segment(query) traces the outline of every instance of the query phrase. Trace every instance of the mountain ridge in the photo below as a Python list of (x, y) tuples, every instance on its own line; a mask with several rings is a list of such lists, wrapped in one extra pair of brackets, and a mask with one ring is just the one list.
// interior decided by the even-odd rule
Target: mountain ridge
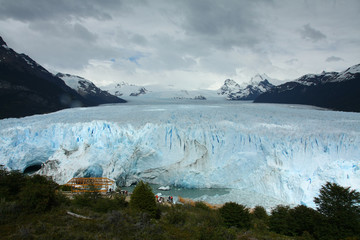
[(360, 64), (352, 66), (341, 72), (323, 72), (319, 74), (306, 74), (295, 80), (283, 84), (273, 88), (273, 89), (258, 96), (254, 101), (256, 103), (276, 103), (299, 104), (311, 105), (342, 111), (347, 111), (360, 112)]
[(0, 118), (22, 117), (39, 114), (49, 113), (67, 108), (93, 106), (104, 103), (93, 101), (86, 99), (71, 88), (65, 84), (65, 82), (51, 73), (27, 55), (22, 53), (18, 53), (9, 47), (1, 36), (0, 39)]
[(226, 99), (231, 100), (253, 100), (262, 93), (263, 93), (276, 86), (272, 84), (271, 84), (268, 79), (269, 78), (267, 75), (263, 74), (263, 75), (258, 74), (251, 78), (250, 83), (246, 83), (241, 86), (241, 85), (230, 79), (226, 79), (223, 86), (216, 92), (220, 95), (225, 95)]
[(69, 74), (60, 73), (60, 72), (55, 75), (55, 76), (61, 79), (70, 87), (76, 91), (83, 97), (93, 104), (100, 102), (104, 104), (107, 103), (122, 103), (126, 102), (126, 101), (107, 92), (99, 88), (91, 81), (82, 77)]

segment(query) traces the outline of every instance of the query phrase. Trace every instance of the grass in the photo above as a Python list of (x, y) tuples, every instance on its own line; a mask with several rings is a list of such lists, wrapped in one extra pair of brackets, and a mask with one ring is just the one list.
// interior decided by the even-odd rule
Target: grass
[[(198, 206), (184, 205), (175, 205), (171, 206), (159, 205), (161, 215), (160, 219), (152, 219), (149, 214), (133, 210), (127, 206), (119, 205), (117, 209), (99, 210), (95, 203), (93, 206), (81, 206), (73, 200), (70, 203), (56, 207), (49, 211), (41, 213), (22, 213), (12, 218), (8, 218), (5, 223), (0, 224), (1, 239), (92, 239), (169, 239), (173, 240), (180, 239), (294, 239), (283, 236), (279, 236), (273, 233), (261, 233), (233, 228), (226, 228), (218, 210), (214, 210), (207, 208), (200, 204)], [(67, 211), (93, 218), (91, 220), (78, 218), (68, 215)], [(98, 203), (104, 203), (103, 199)]]

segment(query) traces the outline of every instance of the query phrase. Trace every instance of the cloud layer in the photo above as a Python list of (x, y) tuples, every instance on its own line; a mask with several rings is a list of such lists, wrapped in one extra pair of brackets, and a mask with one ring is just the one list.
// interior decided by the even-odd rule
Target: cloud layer
[(351, 65), (359, 63), (360, 44), (360, 2), (356, 0), (336, 1), (317, 0), (313, 1), (257, 0), (246, 1), (228, 0), (220, 1), (196, 0), (167, 1), (163, 0), (121, 1), (117, 0), (97, 1), (39, 0), (35, 1), (21, 0), (14, 1), (0, 0), (0, 34), (9, 45), (18, 51), (27, 53), (42, 65), (55, 70), (81, 75), (100, 85), (123, 81), (139, 84), (154, 84), (173, 85), (183, 88), (218, 88), (226, 78), (232, 78), (240, 82), (246, 82), (257, 73), (265, 73), (274, 78), (283, 79), (293, 79), (307, 73), (342, 70)]

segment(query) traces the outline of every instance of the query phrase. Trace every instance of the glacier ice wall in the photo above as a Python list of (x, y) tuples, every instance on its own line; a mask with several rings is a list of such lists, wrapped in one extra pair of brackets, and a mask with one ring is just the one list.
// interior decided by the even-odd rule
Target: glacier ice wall
[(43, 164), (39, 173), (51, 176), (59, 183), (64, 183), (75, 176), (101, 176), (113, 178), (121, 185), (129, 185), (141, 179), (151, 183), (181, 186), (191, 188), (229, 188), (253, 191), (292, 204), (302, 203), (312, 206), (312, 201), (322, 184), (329, 181), (359, 189), (360, 185), (360, 114), (335, 112), (297, 107), (266, 104), (230, 103), (226, 104), (152, 105), (107, 106), (85, 109), (70, 109), (51, 114), (35, 116), (21, 119), (9, 119), (0, 121), (0, 163), (10, 169), (22, 170), (34, 164)]

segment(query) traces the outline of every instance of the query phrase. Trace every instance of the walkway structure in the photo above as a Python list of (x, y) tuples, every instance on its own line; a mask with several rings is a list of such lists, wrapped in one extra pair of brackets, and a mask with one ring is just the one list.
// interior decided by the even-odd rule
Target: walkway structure
[(91, 178), (73, 178), (66, 183), (65, 185), (71, 186), (71, 190), (73, 193), (76, 192), (108, 192), (110, 187), (115, 183), (115, 181), (111, 179), (107, 178), (101, 178), (103, 177), (98, 178), (94, 177), (89, 177)]

